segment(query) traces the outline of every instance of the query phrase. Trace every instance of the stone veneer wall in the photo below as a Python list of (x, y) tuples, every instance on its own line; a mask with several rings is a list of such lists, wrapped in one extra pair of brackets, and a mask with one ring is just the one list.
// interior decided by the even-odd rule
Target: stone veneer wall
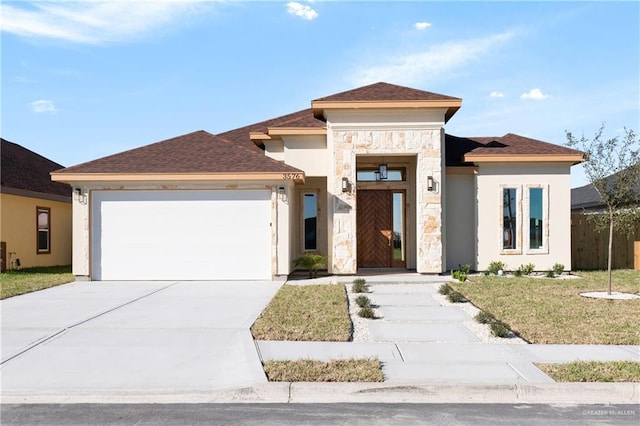
[[(441, 186), (442, 180), (442, 163), (441, 159), (442, 135), (440, 127), (435, 129), (401, 130), (335, 130), (331, 132), (333, 143), (330, 176), (328, 180), (328, 189), (333, 196), (332, 272), (338, 274), (352, 274), (357, 272), (356, 252), (356, 197), (355, 193), (356, 171), (356, 156), (369, 154), (380, 155), (400, 155), (413, 154), (417, 155), (416, 186), (416, 205), (417, 260), (416, 264), (417, 272), (424, 273), (441, 273), (443, 266)], [(347, 177), (353, 186), (351, 193), (343, 193), (341, 189), (342, 177)], [(433, 176), (436, 184), (434, 191), (427, 191), (427, 176)]]

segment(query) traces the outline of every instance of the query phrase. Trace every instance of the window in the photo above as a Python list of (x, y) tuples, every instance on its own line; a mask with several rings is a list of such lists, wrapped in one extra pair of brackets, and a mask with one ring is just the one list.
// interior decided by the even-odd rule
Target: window
[(303, 226), (304, 230), (303, 234), (304, 236), (304, 251), (317, 250), (317, 234), (318, 202), (316, 193), (303, 193), (303, 218), (304, 222)]
[[(363, 182), (370, 182), (381, 181), (380, 177), (377, 169), (362, 169), (356, 171), (356, 180)], [(382, 181), (388, 181), (397, 182), (405, 180), (405, 169), (387, 169), (387, 178)]]
[(37, 207), (37, 233), (36, 237), (37, 241), (37, 254), (45, 254), (50, 253), (50, 208), (41, 207)]
[(518, 208), (517, 197), (517, 188), (503, 188), (502, 201), (503, 209), (503, 250), (513, 250), (517, 249), (517, 239), (518, 233), (517, 212)]
[(544, 219), (543, 210), (543, 188), (529, 188), (529, 249), (544, 249), (543, 234), (543, 223)]

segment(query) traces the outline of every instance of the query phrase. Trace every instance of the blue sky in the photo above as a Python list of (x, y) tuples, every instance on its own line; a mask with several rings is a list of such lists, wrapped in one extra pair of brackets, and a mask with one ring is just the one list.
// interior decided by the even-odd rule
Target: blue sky
[[(621, 134), (624, 127), (640, 131), (640, 4), (636, 2), (304, 2), (125, 1), (93, 2), (4, 1), (1, 6), (2, 50), (2, 136), (67, 166), (201, 129), (216, 133), (309, 107), (310, 100), (378, 81), (384, 81), (463, 98), (463, 106), (446, 126), (447, 132), (459, 136), (500, 136), (510, 132), (563, 145), (566, 130), (590, 137), (604, 121), (608, 138)], [(582, 171), (572, 168), (572, 187), (586, 184)]]

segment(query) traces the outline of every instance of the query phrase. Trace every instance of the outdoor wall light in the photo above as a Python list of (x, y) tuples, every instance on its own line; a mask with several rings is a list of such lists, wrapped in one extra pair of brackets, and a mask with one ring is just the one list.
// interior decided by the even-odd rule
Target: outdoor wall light
[(75, 188), (75, 191), (78, 196), (78, 197), (82, 195), (82, 189), (80, 188)]
[(427, 179), (427, 190), (430, 191), (434, 191), (434, 180), (433, 176), (428, 176)]
[(285, 195), (285, 187), (281, 186), (279, 187), (278, 188), (278, 194), (283, 195)]
[(387, 171), (387, 164), (379, 164), (378, 169), (379, 179), (382, 180), (386, 180), (388, 176)]
[(341, 182), (342, 184), (342, 192), (345, 193), (350, 192), (351, 190), (351, 183), (350, 183), (348, 178), (347, 177), (343, 177)]

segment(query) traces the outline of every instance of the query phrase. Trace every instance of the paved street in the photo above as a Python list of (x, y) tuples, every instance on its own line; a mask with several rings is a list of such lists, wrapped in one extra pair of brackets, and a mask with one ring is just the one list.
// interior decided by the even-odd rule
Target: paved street
[(609, 424), (624, 425), (637, 425), (640, 418), (640, 408), (634, 405), (493, 404), (362, 404), (128, 404), (7, 405), (2, 407), (3, 424), (25, 424), (88, 425), (99, 424), (122, 425), (183, 425), (187, 424), (210, 425), (355, 425), (378, 426), (399, 425), (403, 426), (431, 424), (436, 425), (535, 425), (546, 424), (605, 425)]

